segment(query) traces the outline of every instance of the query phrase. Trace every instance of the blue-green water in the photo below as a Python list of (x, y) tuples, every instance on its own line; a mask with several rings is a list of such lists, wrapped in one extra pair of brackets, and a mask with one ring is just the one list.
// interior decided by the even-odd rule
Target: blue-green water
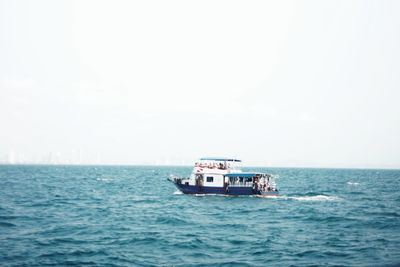
[(192, 196), (177, 194), (174, 186), (166, 180), (170, 174), (185, 175), (190, 174), (191, 168), (176, 167), (74, 166), (0, 166), (0, 266), (86, 265), (101, 266), (393, 266), (400, 264), (400, 170), (294, 169), (256, 169), (279, 175), (277, 182), (282, 196), (277, 198), (202, 196)]

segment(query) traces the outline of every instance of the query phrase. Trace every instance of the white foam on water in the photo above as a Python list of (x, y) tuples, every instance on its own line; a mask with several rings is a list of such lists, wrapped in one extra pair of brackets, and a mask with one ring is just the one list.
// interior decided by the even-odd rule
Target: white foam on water
[(359, 185), (359, 183), (357, 182), (350, 182), (350, 181), (346, 183), (349, 185)]
[(273, 198), (271, 199), (285, 198), (284, 196), (276, 195), (255, 195), (256, 197), (263, 198)]
[(208, 194), (203, 193), (201, 194), (193, 194), (194, 196), (199, 197), (206, 197), (210, 196), (215, 197), (221, 197), (230, 196), (228, 195), (223, 194), (207, 193)]
[(317, 196), (315, 196), (309, 196), (291, 197), (287, 197), (288, 199), (292, 199), (300, 201), (338, 201), (342, 199), (336, 196), (316, 195)]
[(107, 178), (96, 178), (97, 181), (101, 181), (108, 182), (113, 181), (113, 179)]
[[(266, 196), (260, 195), (253, 195), (249, 197), (253, 197), (266, 198), (275, 199), (279, 199), (288, 200), (288, 199), (292, 200), (303, 201), (338, 201), (342, 200), (342, 199), (336, 196), (317, 195), (315, 196), (300, 196), (296, 197), (296, 196), (275, 195), (270, 195)], [(193, 196), (199, 197), (212, 196), (232, 197), (234, 196), (222, 194), (193, 194)], [(177, 195), (183, 195), (182, 191), (177, 190), (172, 194)]]

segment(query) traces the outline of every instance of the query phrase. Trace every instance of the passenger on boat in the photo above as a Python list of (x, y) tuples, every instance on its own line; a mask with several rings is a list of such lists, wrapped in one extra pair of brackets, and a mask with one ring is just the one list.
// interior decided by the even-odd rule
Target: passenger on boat
[(253, 189), (254, 191), (258, 191), (258, 178), (255, 177), (253, 181)]

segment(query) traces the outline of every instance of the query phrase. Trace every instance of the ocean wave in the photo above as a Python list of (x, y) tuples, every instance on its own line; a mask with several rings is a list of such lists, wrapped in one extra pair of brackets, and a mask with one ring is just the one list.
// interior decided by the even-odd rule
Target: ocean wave
[[(58, 259), (66, 257), (81, 256), (86, 256), (103, 255), (107, 255), (105, 251), (101, 249), (97, 250), (87, 249), (88, 248), (84, 248), (82, 249), (77, 249), (69, 251), (64, 251), (48, 252), (38, 255), (38, 258), (56, 258)], [(73, 261), (77, 261), (78, 260), (74, 259), (70, 261), (72, 262)], [(81, 264), (77, 264), (77, 265), (81, 265), (82, 263)]]
[(136, 236), (138, 237), (133, 237), (118, 239), (113, 239), (113, 241), (109, 244), (114, 245), (122, 246), (125, 245), (139, 245), (154, 244), (160, 241), (156, 236), (141, 236), (143, 237)]
[(187, 221), (183, 218), (176, 215), (175, 216), (161, 215), (162, 216), (158, 216), (155, 221), (159, 224), (163, 224), (180, 225), (185, 225), (189, 223), (188, 221)]
[(18, 225), (8, 222), (0, 222), (0, 227), (15, 227)]

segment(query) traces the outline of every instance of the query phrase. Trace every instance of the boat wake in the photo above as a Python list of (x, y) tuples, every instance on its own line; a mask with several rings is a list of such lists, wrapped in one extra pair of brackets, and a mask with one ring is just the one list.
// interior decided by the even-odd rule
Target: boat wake
[(255, 195), (256, 197), (263, 198), (276, 199), (285, 198), (285, 196), (275, 195)]
[(257, 197), (263, 198), (276, 199), (288, 200), (305, 201), (338, 201), (342, 200), (340, 197), (334, 196), (319, 195), (309, 196), (288, 196), (282, 195), (270, 196), (266, 196), (258, 195)]
[[(271, 199), (293, 200), (300, 201), (338, 201), (342, 200), (342, 198), (335, 196), (320, 195), (308, 196), (295, 196), (275, 195), (250, 195), (246, 197), (253, 197)], [(218, 196), (228, 197), (232, 197), (233, 196), (222, 194), (191, 194), (196, 197)], [(182, 195), (184, 194), (180, 191), (178, 190), (173, 193), (173, 195)]]
[(314, 196), (300, 196), (286, 197), (286, 198), (295, 200), (300, 201), (339, 201), (342, 199), (336, 196), (317, 195)]

